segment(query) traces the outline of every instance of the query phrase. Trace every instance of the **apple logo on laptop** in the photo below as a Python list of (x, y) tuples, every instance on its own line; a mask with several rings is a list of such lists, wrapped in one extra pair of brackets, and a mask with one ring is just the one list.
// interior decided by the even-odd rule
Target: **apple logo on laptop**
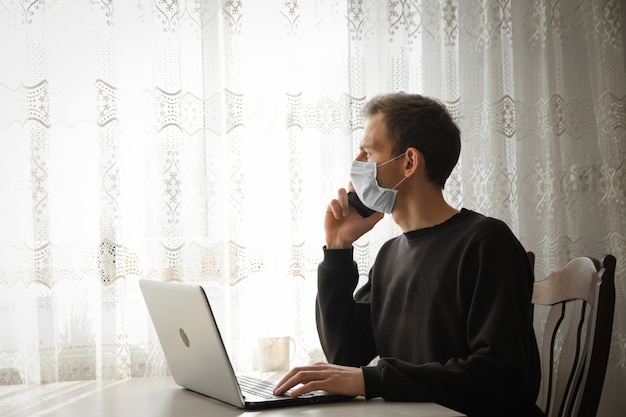
[(190, 346), (190, 342), (188, 337), (185, 331), (181, 328), (180, 327), (179, 332), (180, 336), (184, 344), (189, 348)]

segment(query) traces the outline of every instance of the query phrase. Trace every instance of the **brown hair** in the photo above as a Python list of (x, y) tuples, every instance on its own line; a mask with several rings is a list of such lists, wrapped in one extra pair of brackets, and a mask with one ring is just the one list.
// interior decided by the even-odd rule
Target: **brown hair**
[(395, 155), (399, 155), (410, 147), (414, 147), (423, 154), (425, 161), (427, 178), (443, 189), (446, 181), (458, 161), (461, 146), (459, 129), (445, 106), (436, 100), (416, 94), (393, 93), (374, 97), (364, 105), (363, 112), (368, 118), (378, 113), (382, 113), (386, 130), (394, 142), (393, 151)]

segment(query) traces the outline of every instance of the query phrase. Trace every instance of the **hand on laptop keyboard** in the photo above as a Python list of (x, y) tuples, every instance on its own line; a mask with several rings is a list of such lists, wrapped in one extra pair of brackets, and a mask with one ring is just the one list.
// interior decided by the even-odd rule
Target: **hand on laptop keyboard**
[(247, 392), (256, 396), (267, 399), (271, 399), (277, 397), (277, 396), (282, 397), (289, 396), (289, 391), (279, 395), (274, 394), (275, 384), (269, 381), (244, 375), (237, 376), (237, 380), (243, 392)]

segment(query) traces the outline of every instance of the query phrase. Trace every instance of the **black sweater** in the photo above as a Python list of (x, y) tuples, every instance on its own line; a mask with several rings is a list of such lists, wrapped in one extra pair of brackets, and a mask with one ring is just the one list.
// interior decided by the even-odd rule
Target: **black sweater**
[[(384, 243), (370, 272), (368, 282), (354, 294), (358, 281), (358, 271), (351, 250), (324, 250), (324, 259), (318, 270), (318, 292), (316, 310), (318, 332), (327, 359), (332, 363), (362, 367), (367, 398), (379, 397), (397, 401), (433, 401), (472, 416), (543, 416), (535, 404), (540, 380), (539, 357), (530, 314), (533, 276), (526, 251), (504, 222), (464, 209), (443, 224), (406, 233)], [(375, 366), (365, 366), (378, 356), (379, 360)]]

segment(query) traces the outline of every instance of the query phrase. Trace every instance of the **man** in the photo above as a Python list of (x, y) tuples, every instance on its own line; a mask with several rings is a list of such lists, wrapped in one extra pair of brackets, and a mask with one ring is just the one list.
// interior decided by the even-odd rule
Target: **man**
[[(400, 401), (433, 401), (472, 416), (543, 416), (535, 404), (540, 378), (538, 351), (529, 312), (533, 278), (526, 251), (504, 222), (464, 209), (459, 211), (449, 205), (443, 197), (443, 187), (458, 160), (460, 149), (460, 132), (444, 106), (428, 97), (400, 93), (375, 97), (364, 109), (368, 121), (357, 157), (351, 169), (352, 186), (365, 205), (378, 212), (363, 218), (349, 203), (347, 191), (342, 188), (328, 206), (325, 219), (326, 245), (318, 273), (318, 294), (316, 307), (318, 331), (326, 356), (331, 363), (294, 368), (277, 384), (275, 392), (280, 395), (293, 386), (292, 396), (319, 389), (342, 394)], [(369, 281), (354, 294), (358, 279), (357, 267), (352, 258), (352, 244), (383, 218), (381, 211), (390, 213), (404, 233), (383, 245), (369, 274)], [(378, 356), (376, 365), (367, 365)]]

